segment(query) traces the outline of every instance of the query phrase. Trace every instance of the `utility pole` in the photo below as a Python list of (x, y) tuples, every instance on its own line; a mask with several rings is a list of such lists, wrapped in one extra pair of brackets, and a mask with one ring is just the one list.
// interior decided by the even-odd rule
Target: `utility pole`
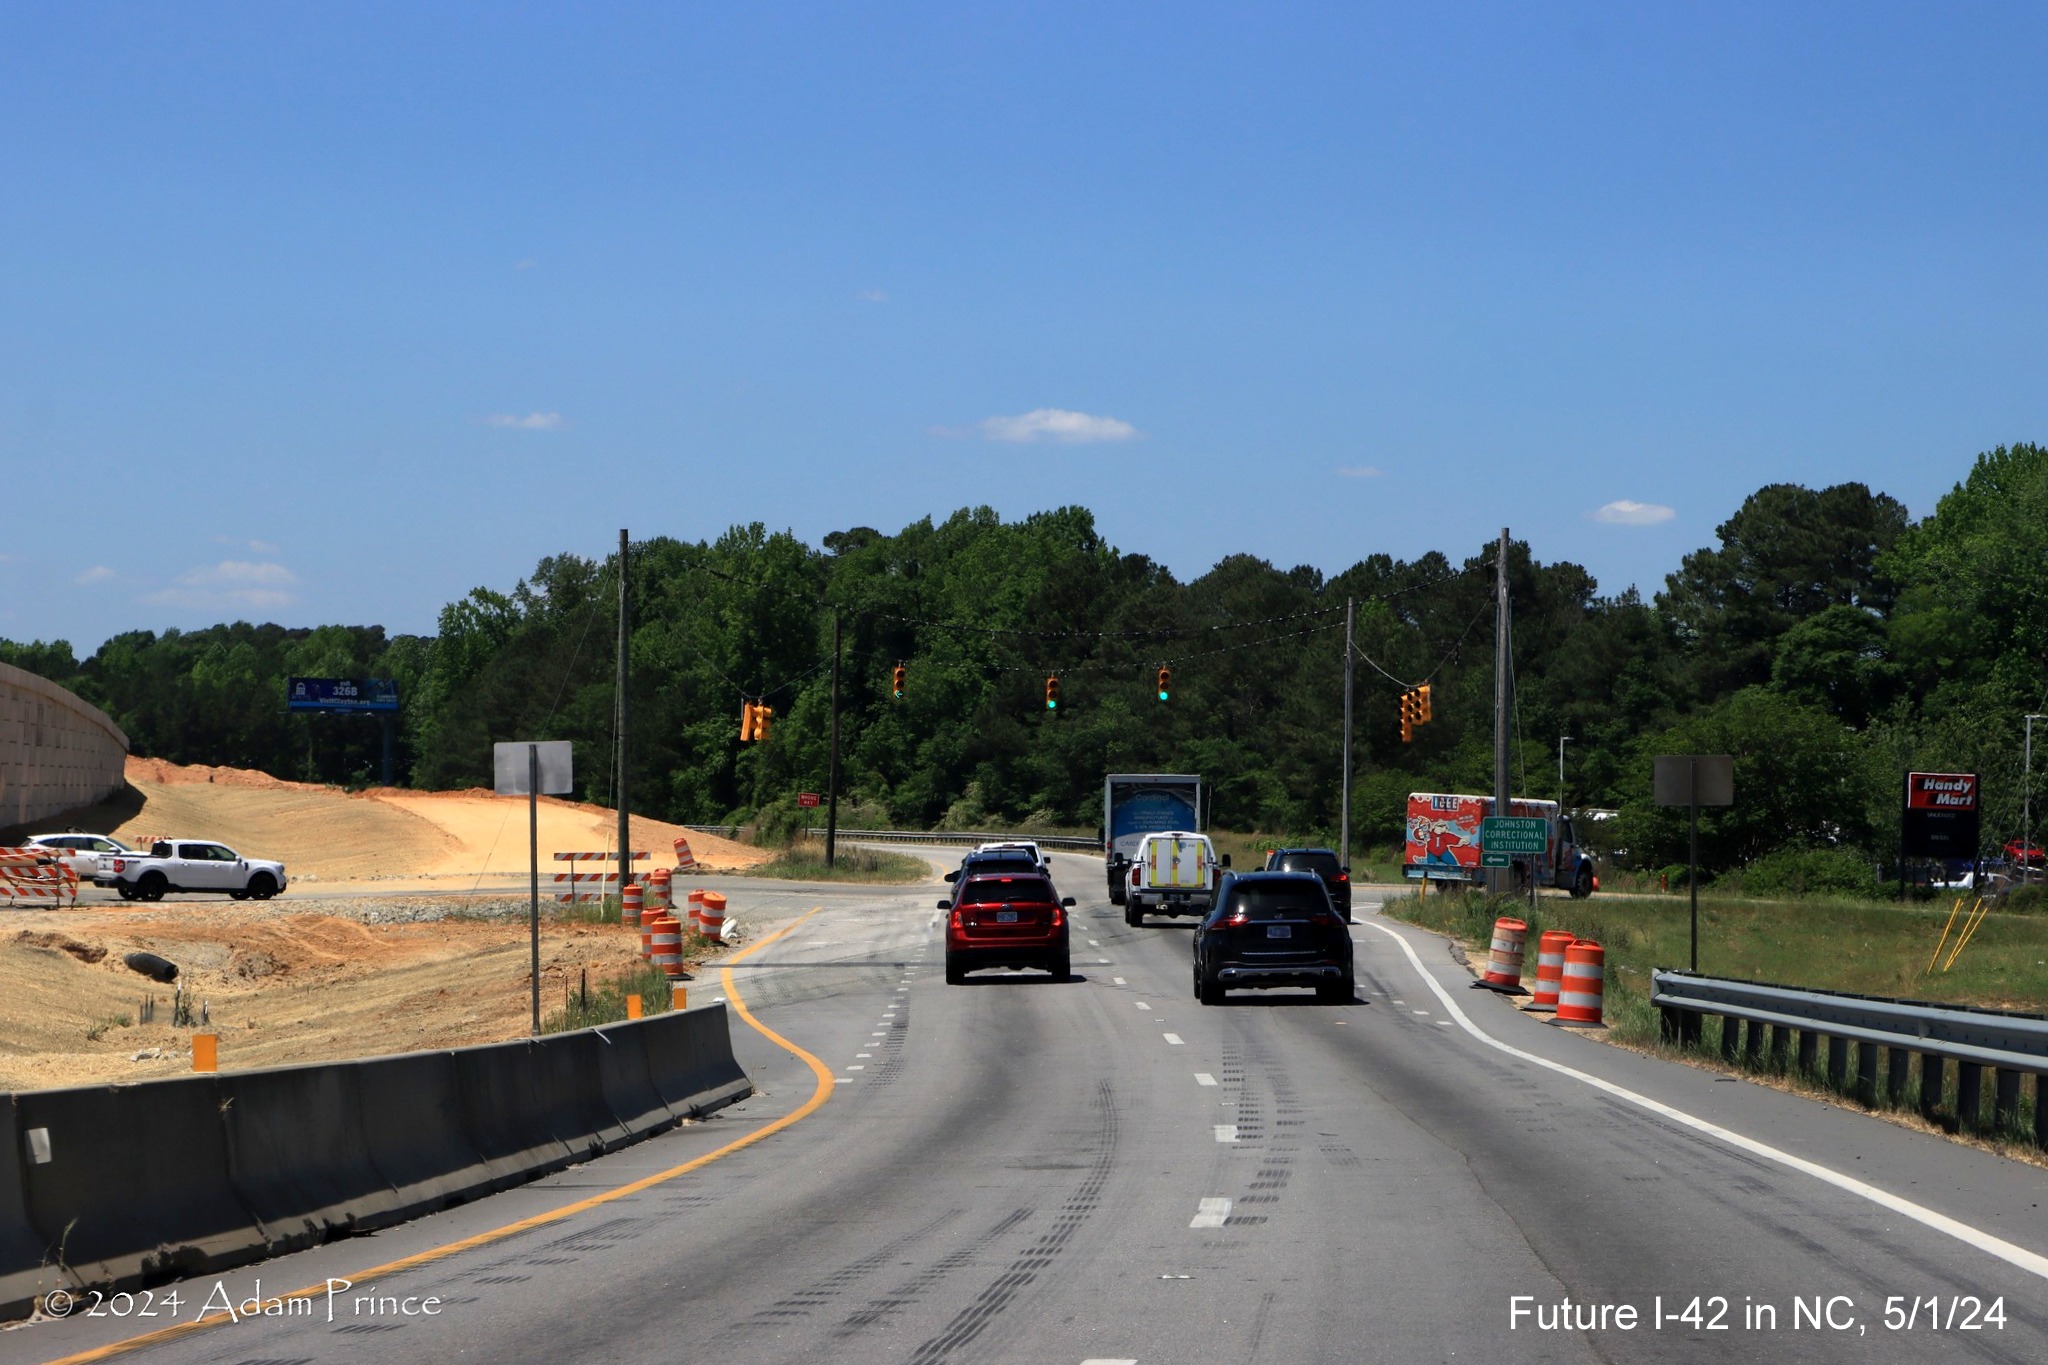
[(1353, 636), (1355, 616), (1355, 599), (1347, 598), (1346, 609), (1343, 684), (1343, 713), (1344, 719), (1339, 853), (1340, 865), (1348, 873), (1350, 867), (1349, 846), (1351, 827), (1353, 715)]
[[(1496, 650), (1495, 673), (1495, 758), (1493, 815), (1502, 817), (1510, 815), (1508, 718), (1510, 706), (1510, 607), (1508, 573), (1509, 529), (1502, 528), (1496, 558)], [(1510, 870), (1493, 868), (1488, 875), (1489, 891), (1501, 895), (1509, 890)]]
[(2038, 719), (2048, 718), (2039, 713), (2030, 713), (2025, 716), (2025, 742), (2023, 766), (2023, 821), (2022, 842), (2026, 853), (2021, 870), (2021, 880), (2023, 884), (2031, 879), (2032, 864), (2036, 856), (2031, 819), (2031, 734), (2033, 722)]
[(836, 865), (836, 837), (840, 731), (839, 683), (841, 648), (841, 615), (835, 606), (833, 616), (833, 647), (831, 676), (830, 751), (828, 765), (828, 817), (825, 858), (828, 870)]
[(619, 535), (618, 627), (615, 693), (615, 796), (617, 809), (618, 891), (623, 909), (624, 891), (631, 881), (632, 860), (628, 795), (629, 714), (628, 665), (629, 624), (629, 599), (628, 580), (629, 540), (628, 531), (622, 527)]
[(1559, 792), (1558, 802), (1561, 814), (1565, 807), (1566, 784), (1565, 775), (1565, 746), (1572, 737), (1560, 734), (1558, 752)]

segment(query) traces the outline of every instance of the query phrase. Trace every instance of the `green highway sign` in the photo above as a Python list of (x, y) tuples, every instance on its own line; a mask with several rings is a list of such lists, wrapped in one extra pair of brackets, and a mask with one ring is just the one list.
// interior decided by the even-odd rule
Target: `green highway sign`
[(1547, 822), (1539, 817), (1487, 817), (1482, 820), (1481, 845), (1484, 854), (1542, 854), (1548, 849)]
[(1512, 863), (1510, 855), (1505, 852), (1496, 852), (1482, 851), (1481, 866), (1491, 868), (1496, 867), (1503, 868), (1510, 867)]

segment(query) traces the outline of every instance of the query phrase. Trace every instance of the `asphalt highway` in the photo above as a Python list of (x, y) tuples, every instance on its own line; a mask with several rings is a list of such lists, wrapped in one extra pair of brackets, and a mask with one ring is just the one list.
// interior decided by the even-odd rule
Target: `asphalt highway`
[[(766, 893), (733, 906), (759, 938), (789, 931), (694, 985), (695, 999), (733, 996), (735, 1045), (761, 1093), (716, 1117), (518, 1190), (376, 1235), (157, 1291), (149, 1319), (138, 1305), (0, 1333), (0, 1365), (113, 1351), (151, 1362), (734, 1362), (1035, 1362), (2040, 1361), (2048, 1358), (2048, 1173), (1816, 1101), (1619, 1050), (1534, 1020), (1479, 990), (1434, 936), (1379, 919), (1372, 889), (1359, 890), (1357, 1001), (1321, 1007), (1308, 992), (1253, 992), (1208, 1009), (1191, 999), (1187, 921), (1128, 928), (1103, 896), (1100, 861), (1055, 855), (1062, 892), (1078, 897), (1071, 984), (1030, 973), (987, 973), (943, 984), (936, 888)], [(345, 1280), (282, 1317), (219, 1310)]]

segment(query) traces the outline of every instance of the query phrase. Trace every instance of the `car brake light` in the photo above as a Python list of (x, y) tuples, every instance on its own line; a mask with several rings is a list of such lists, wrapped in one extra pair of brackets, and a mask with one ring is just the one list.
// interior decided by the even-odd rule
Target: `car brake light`
[(1336, 878), (1340, 882), (1348, 883), (1349, 878), (1348, 873), (1340, 871)]
[(1063, 920), (1063, 913), (1061, 908), (1055, 905), (1052, 909), (1051, 914), (1051, 927), (1056, 929), (1062, 926)]
[(113, 865), (114, 871), (119, 872), (125, 869), (125, 859), (115, 859)]
[(958, 929), (962, 927), (962, 912), (956, 908), (951, 915), (951, 928)]
[(1315, 925), (1322, 926), (1330, 926), (1337, 923), (1337, 919), (1331, 912), (1318, 910), (1312, 913), (1310, 917), (1310, 922)]
[(1241, 926), (1249, 922), (1249, 917), (1246, 911), (1240, 909), (1224, 922), (1229, 926)]

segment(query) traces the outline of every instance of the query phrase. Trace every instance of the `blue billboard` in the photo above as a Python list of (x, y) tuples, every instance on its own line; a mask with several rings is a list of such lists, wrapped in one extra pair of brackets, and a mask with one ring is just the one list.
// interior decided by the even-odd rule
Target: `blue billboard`
[(390, 680), (292, 677), (288, 679), (287, 704), (288, 711), (358, 713), (396, 712), (399, 708), (397, 684)]

